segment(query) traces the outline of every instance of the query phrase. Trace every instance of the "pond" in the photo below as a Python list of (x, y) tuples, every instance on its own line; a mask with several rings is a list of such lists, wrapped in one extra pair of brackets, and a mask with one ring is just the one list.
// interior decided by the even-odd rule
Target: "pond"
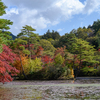
[(100, 98), (100, 79), (79, 79), (77, 80), (61, 80), (39, 81), (34, 80), (30, 81), (26, 80), (22, 81), (18, 81), (18, 80), (8, 83), (2, 84), (1, 82), (0, 85), (0, 100), (95, 100)]

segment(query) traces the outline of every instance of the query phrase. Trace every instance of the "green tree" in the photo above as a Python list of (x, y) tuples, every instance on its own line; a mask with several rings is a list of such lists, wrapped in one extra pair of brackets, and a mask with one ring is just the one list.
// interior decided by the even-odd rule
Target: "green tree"
[(98, 37), (96, 36), (90, 36), (92, 37), (87, 37), (86, 39), (87, 43), (88, 41), (90, 45), (95, 46), (94, 48), (97, 49), (98, 47)]
[(23, 53), (27, 55), (30, 55), (30, 51), (25, 49), (26, 48), (22, 45), (26, 45), (27, 43), (27, 41), (25, 40), (23, 40), (19, 38), (18, 38), (14, 40), (10, 46), (10, 47), (14, 52), (20, 54), (18, 53)]
[(66, 46), (66, 48), (69, 52), (72, 47), (72, 43), (75, 43), (75, 36), (76, 38), (75, 34), (71, 33), (69, 34), (67, 33), (59, 39), (59, 44), (58, 42), (59, 46), (59, 47)]
[(59, 33), (56, 31), (52, 30), (52, 34), (51, 32), (52, 36), (52, 39), (56, 40), (57, 38), (57, 41), (60, 37)]
[(97, 48), (100, 48), (100, 28), (96, 34), (96, 35), (97, 41), (96, 39), (97, 44)]
[[(10, 33), (11, 34), (8, 30), (11, 28), (8, 26), (13, 24), (14, 23), (9, 20), (5, 19), (0, 19), (0, 36), (2, 39), (2, 41), (5, 41), (6, 39), (6, 44), (10, 38), (11, 39)], [(6, 14), (5, 9), (7, 8), (1, 0), (0, 1), (0, 16), (3, 16), (1, 15)]]
[(96, 34), (100, 28), (100, 22), (99, 18), (96, 22), (95, 20), (93, 24), (91, 27), (93, 30), (94, 28), (94, 32), (95, 36)]
[(89, 42), (79, 39), (76, 38), (76, 46), (72, 48), (75, 49), (74, 54), (76, 52), (78, 56), (77, 57), (80, 61), (79, 66), (79, 70), (82, 66), (82, 62), (85, 61), (89, 63), (97, 63), (99, 62), (95, 60), (95, 51), (96, 51), (93, 46), (89, 45)]
[(45, 33), (42, 37), (42, 39), (47, 39), (51, 38), (55, 40), (60, 38), (60, 36), (58, 32), (53, 30), (52, 31), (51, 33), (49, 29), (46, 33), (46, 35)]
[(95, 58), (98, 62), (99, 60), (99, 63), (95, 64), (97, 65), (95, 66), (100, 65), (100, 49), (99, 47), (98, 49), (95, 53)]
[(81, 39), (85, 40), (90, 32), (92, 32), (90, 28), (88, 29), (84, 28), (80, 28), (80, 26), (77, 30), (77, 33), (76, 31), (75, 35), (77, 38), (81, 38)]
[(100, 45), (100, 38), (99, 40), (100, 35), (99, 37), (100, 31), (100, 20), (99, 19), (96, 21), (94, 21), (93, 25), (89, 25), (88, 28), (90, 28), (92, 31), (89, 35), (86, 40), (91, 44), (96, 46), (94, 47), (97, 49), (98, 49)]
[(0, 39), (0, 53), (3, 51), (2, 46), (3, 42), (1, 37)]
[(43, 54), (44, 55), (46, 55), (53, 56), (55, 51), (55, 47), (51, 44), (52, 43), (47, 40), (43, 39), (41, 40), (39, 41), (41, 42), (39, 42), (43, 49), (44, 49)]
[[(35, 34), (33, 31), (37, 31), (33, 28), (30, 26), (27, 25), (26, 26), (23, 26), (23, 29), (21, 30), (21, 33), (20, 33), (17, 35), (18, 38), (22, 38), (23, 39), (24, 38), (25, 40), (27, 40), (27, 44), (28, 44), (28, 49), (31, 52), (30, 50), (30, 44), (31, 44), (37, 41), (37, 40), (39, 40), (39, 37), (38, 34)], [(31, 55), (30, 55), (30, 58), (31, 58)], [(31, 53), (30, 53), (31, 54)]]
[(54, 59), (55, 63), (55, 64), (62, 65), (65, 59), (64, 60), (64, 56), (63, 58), (60, 53), (56, 55)]
[(98, 49), (100, 46), (100, 28), (97, 33), (95, 35), (89, 36), (86, 38), (86, 41), (90, 42), (88, 43), (95, 46), (95, 49)]
[(42, 37), (42, 39), (45, 39), (52, 38), (52, 35), (49, 29), (46, 33), (46, 35), (45, 33)]

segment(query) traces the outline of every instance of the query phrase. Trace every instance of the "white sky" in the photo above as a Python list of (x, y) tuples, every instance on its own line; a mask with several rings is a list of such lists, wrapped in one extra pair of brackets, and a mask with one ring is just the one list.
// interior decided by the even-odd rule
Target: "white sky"
[[(37, 30), (36, 33), (40, 34), (38, 35), (43, 35), (48, 29), (58, 31), (60, 32), (60, 35), (65, 35), (63, 34), (70, 31), (74, 28), (76, 28), (81, 27), (85, 25), (86, 26), (92, 23), (89, 20), (90, 18), (92, 22), (95, 20), (100, 18), (99, 12), (100, 10), (100, 0), (2, 0), (4, 3), (8, 8), (6, 10), (6, 14), (1, 18), (11, 19), (9, 20), (13, 21), (13, 25), (12, 25), (10, 30), (12, 33), (12, 34), (16, 35), (21, 32), (20, 29), (22, 29), (22, 26), (29, 25), (36, 29)], [(79, 22), (77, 23), (76, 24), (76, 19)], [(96, 19), (93, 18), (95, 17)], [(85, 21), (83, 20), (86, 19)], [(67, 29), (66, 27), (67, 25)], [(98, 15), (95, 15), (96, 14)]]

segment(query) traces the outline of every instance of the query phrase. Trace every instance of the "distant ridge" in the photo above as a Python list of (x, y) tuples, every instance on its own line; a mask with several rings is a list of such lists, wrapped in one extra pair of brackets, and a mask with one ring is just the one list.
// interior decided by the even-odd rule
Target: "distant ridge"
[(15, 40), (17, 37), (11, 33), (10, 36), (12, 36), (12, 40)]

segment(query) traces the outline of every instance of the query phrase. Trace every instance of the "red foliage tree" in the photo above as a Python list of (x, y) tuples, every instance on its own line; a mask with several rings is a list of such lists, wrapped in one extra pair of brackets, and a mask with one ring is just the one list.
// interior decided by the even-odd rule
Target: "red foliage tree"
[[(41, 46), (38, 46), (37, 49), (35, 49), (34, 44), (30, 44), (29, 46), (30, 48), (31, 58), (34, 59), (37, 57), (40, 57), (42, 53), (43, 49)], [(27, 51), (28, 49), (28, 44), (24, 45), (21, 46), (24, 46)]]
[(19, 59), (16, 54), (12, 53), (12, 50), (8, 47), (5, 45), (3, 45), (3, 51), (4, 52), (0, 53), (0, 82), (4, 83), (5, 82), (9, 82), (13, 80), (14, 79), (10, 76), (18, 75), (16, 74), (20, 72), (16, 69), (16, 68), (11, 66), (11, 65), (14, 61), (15, 59), (18, 60), (19, 60)]
[(35, 54), (38, 56), (41, 56), (41, 54), (43, 50), (44, 49), (40, 46), (39, 46)]
[(63, 58), (65, 55), (65, 51), (64, 53), (66, 46), (63, 47), (59, 48), (57, 48), (57, 50), (55, 52), (54, 56), (55, 56), (60, 53)]
[(98, 50), (100, 53), (100, 48)]
[(46, 56), (42, 56), (42, 58), (41, 58), (43, 63), (47, 64), (53, 61), (54, 60), (49, 57), (50, 56), (44, 55)]

